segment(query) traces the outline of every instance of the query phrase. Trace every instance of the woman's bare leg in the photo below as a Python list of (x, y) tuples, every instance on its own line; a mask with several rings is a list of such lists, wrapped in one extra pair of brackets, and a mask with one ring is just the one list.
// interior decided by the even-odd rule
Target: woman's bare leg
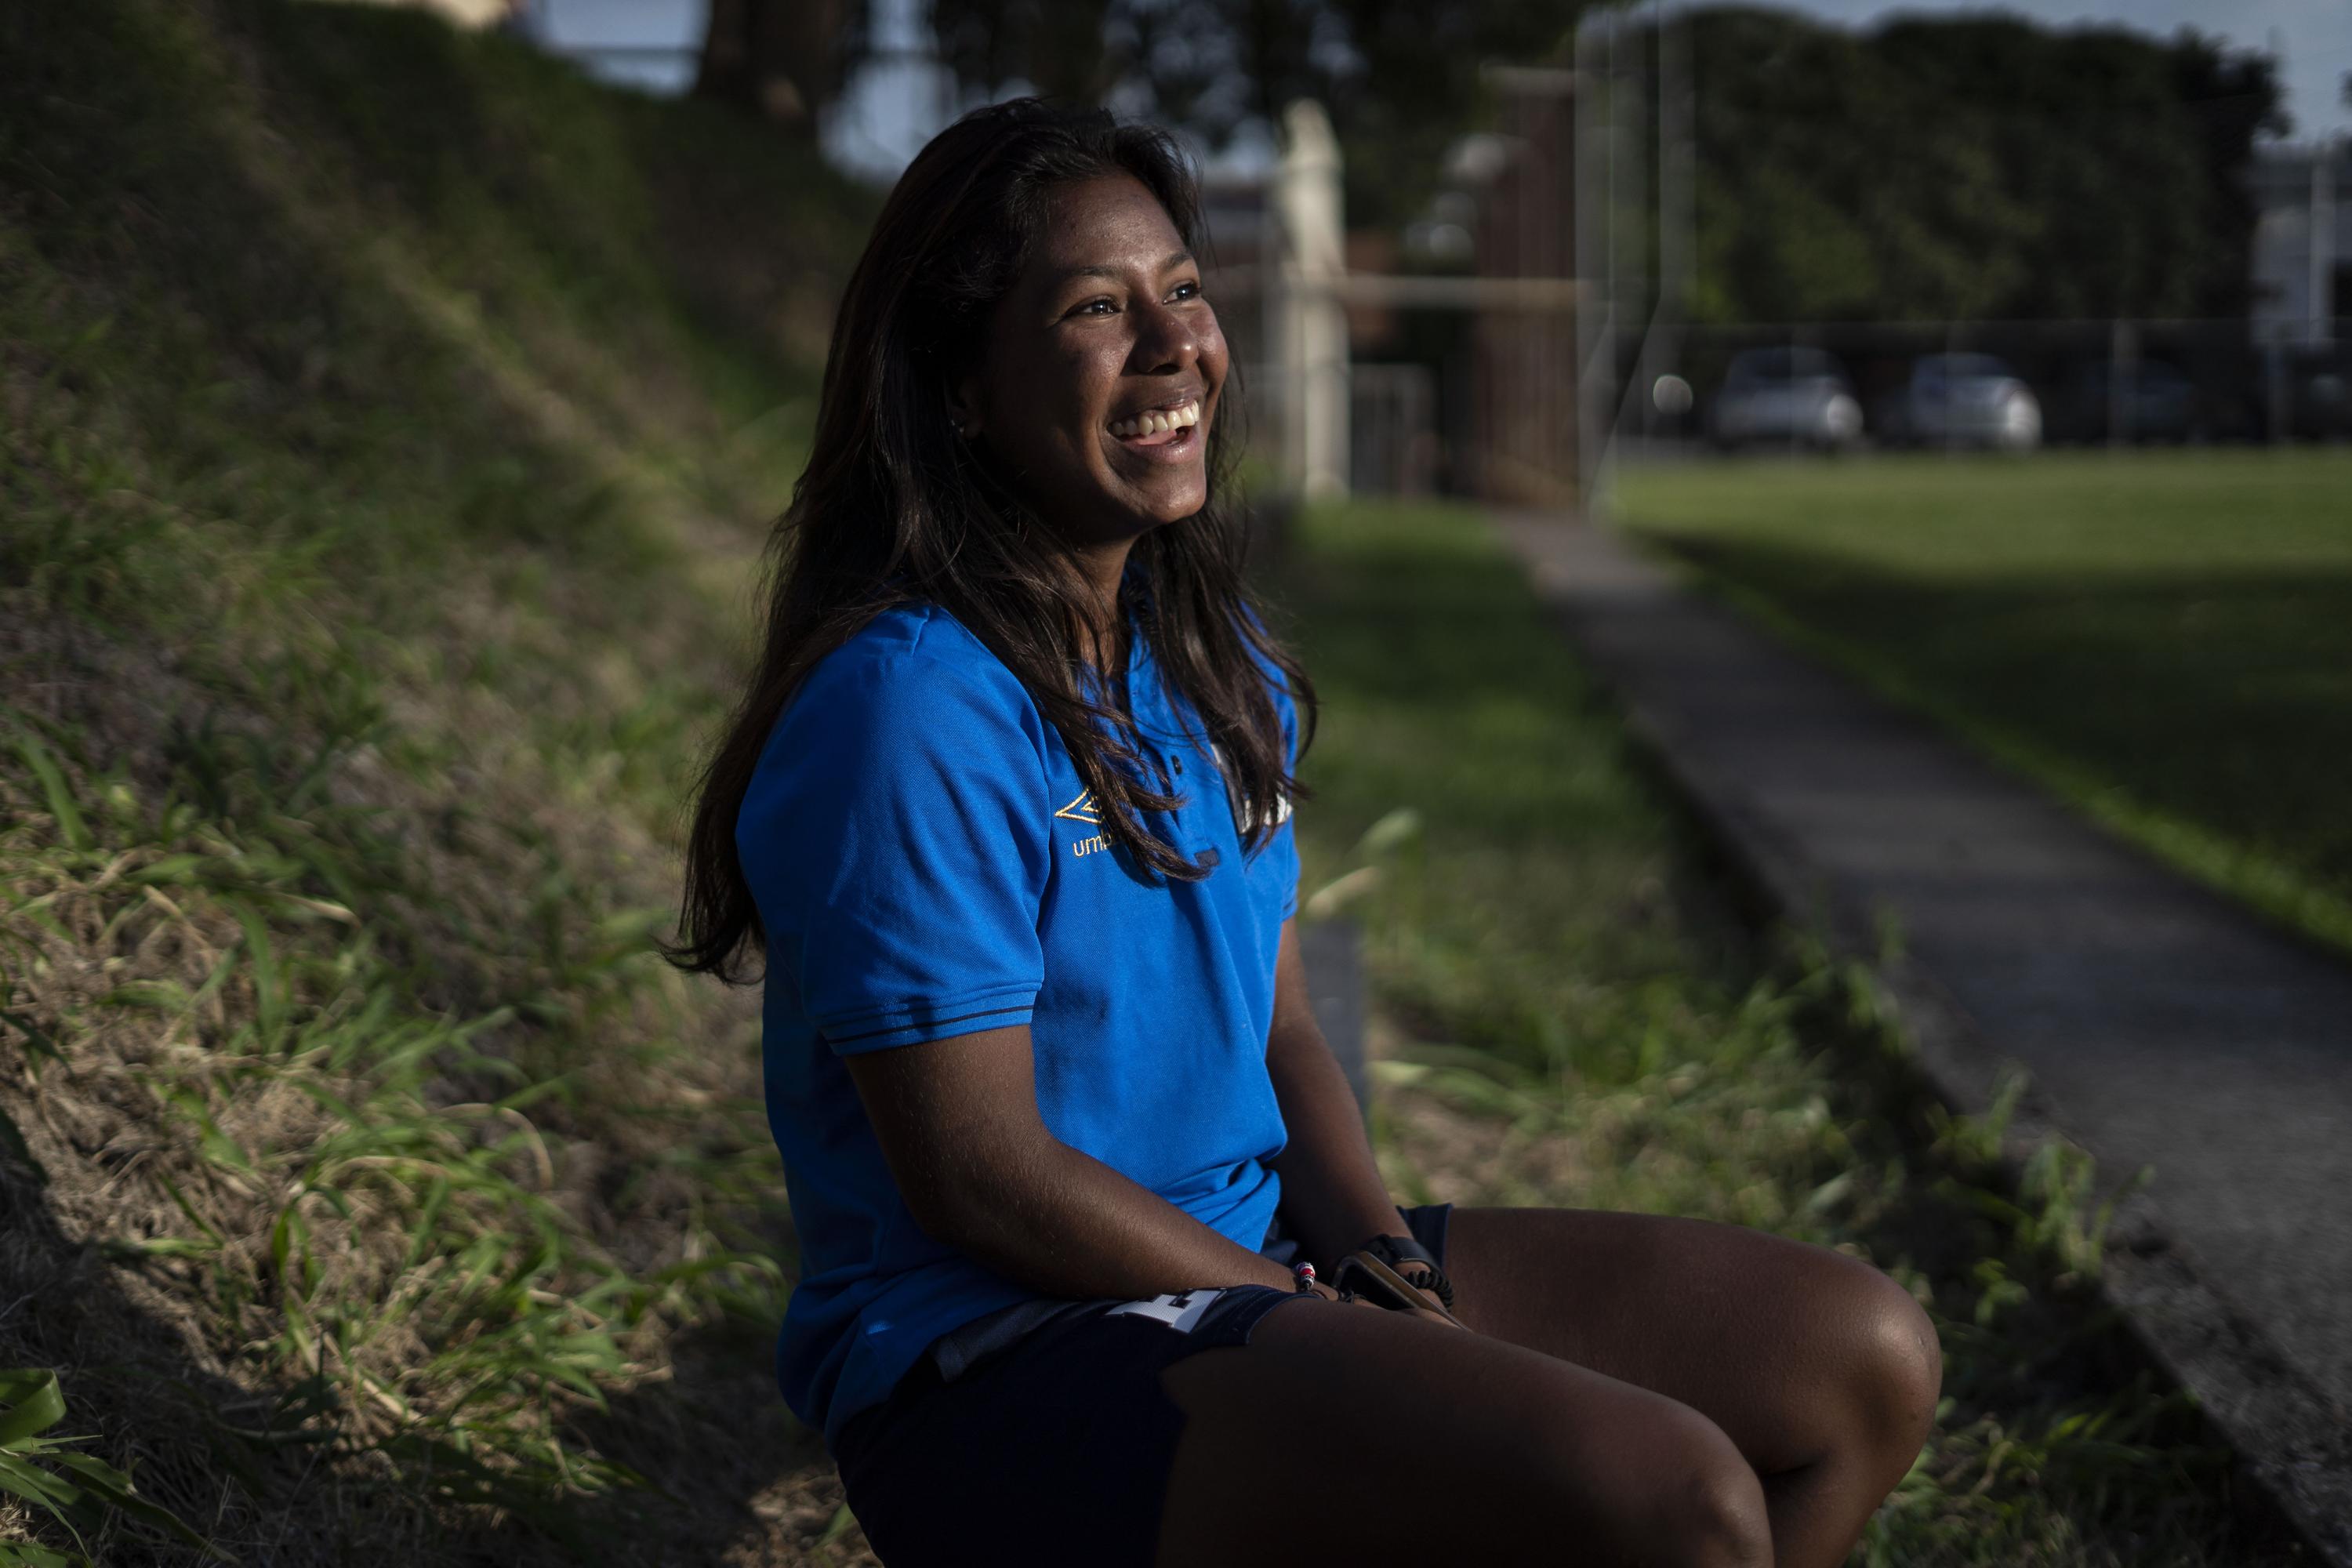
[(1317, 1300), (1283, 1304), (1261, 1321), (1246, 1347), (1204, 1351), (1166, 1369), (1161, 1384), (1188, 1416), (1170, 1478), (1156, 1561), (1169, 1568), (1294, 1568), (1302, 1562), (1412, 1565), (1435, 1563), (1762, 1568), (1772, 1561), (1765, 1498), (1755, 1473), (1728, 1437), (1698, 1412), (1661, 1395), (1506, 1341), (1361, 1307)]
[(1909, 1468), (1928, 1431), (1940, 1385), (1940, 1352), (1930, 1321), (1907, 1294), (1877, 1269), (1835, 1252), (1729, 1225), (1587, 1210), (1464, 1208), (1453, 1212), (1447, 1238), (1446, 1270), (1458, 1288), (1459, 1315), (1472, 1329), (1664, 1395), (1707, 1415), (1763, 1479), (1778, 1568), (1823, 1568), (1843, 1562), (1871, 1514)]
[(1158, 1560), (1164, 1564), (1294, 1563), (1302, 1555), (1411, 1565), (1439, 1559), (1546, 1563), (1778, 1564), (1780, 1568), (1825, 1568), (1843, 1560), (1874, 1509), (1909, 1466), (1929, 1426), (1940, 1380), (1940, 1354), (1926, 1315), (1885, 1275), (1842, 1255), (1733, 1226), (1594, 1211), (1456, 1209), (1446, 1258), (1470, 1333), (1360, 1308), (1306, 1302), (1275, 1310), (1243, 1349), (1205, 1352), (1168, 1368), (1161, 1382), (1189, 1417), (1171, 1476)]

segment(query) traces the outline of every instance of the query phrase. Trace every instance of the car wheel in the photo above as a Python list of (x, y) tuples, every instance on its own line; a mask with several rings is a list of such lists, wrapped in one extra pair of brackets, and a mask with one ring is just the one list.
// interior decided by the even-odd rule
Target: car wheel
[(2003, 449), (2021, 452), (2033, 449), (2040, 444), (2042, 434), (2042, 417), (2039, 405), (2029, 393), (2016, 392), (2005, 398), (2000, 406), (1996, 444)]
[(1821, 445), (1830, 451), (1843, 451), (1851, 448), (1860, 437), (1864, 424), (1863, 411), (1855, 399), (1843, 394), (1831, 395), (1823, 405), (1821, 419)]

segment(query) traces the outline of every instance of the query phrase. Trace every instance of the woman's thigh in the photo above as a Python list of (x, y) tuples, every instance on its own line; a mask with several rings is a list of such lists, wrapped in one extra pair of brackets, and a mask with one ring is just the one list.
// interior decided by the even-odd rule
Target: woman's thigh
[(1245, 1348), (1213, 1349), (1177, 1363), (1160, 1373), (1162, 1387), (1185, 1416), (1161, 1510), (1160, 1563), (1291, 1564), (1302, 1558), (1356, 1563), (1593, 1561), (1738, 1564), (1769, 1562), (1769, 1525), (1759, 1481), (1727, 1437), (1698, 1412), (1654, 1392), (1505, 1340), (1357, 1306), (1317, 1301), (1287, 1306), (1264, 1319)]
[(1457, 1313), (1469, 1328), (1664, 1395), (1703, 1413), (1734, 1440), (1749, 1464), (1765, 1476), (1815, 1465), (1838, 1447), (1885, 1449), (1898, 1479), (1927, 1429), (1940, 1383), (1940, 1356), (1931, 1322), (1901, 1287), (1871, 1266), (1832, 1250), (1727, 1224), (1601, 1211), (1536, 1208), (1455, 1208), (1451, 1219), (1444, 1268), (1457, 1289)]

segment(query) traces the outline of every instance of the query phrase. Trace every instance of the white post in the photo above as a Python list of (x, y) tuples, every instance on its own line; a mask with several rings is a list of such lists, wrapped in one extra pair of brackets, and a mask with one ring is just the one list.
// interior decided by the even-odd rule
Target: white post
[(2111, 323), (2108, 371), (2107, 446), (2120, 448), (2133, 437), (2134, 395), (2137, 390), (2137, 345), (2132, 324), (2119, 319)]
[(1608, 395), (1602, 376), (1600, 298), (1603, 270), (1603, 195), (1595, 162), (1600, 154), (1599, 73), (1595, 23), (1589, 13), (1580, 16), (1574, 30), (1575, 89), (1575, 129), (1573, 142), (1575, 274), (1584, 291), (1576, 309), (1578, 426), (1576, 452), (1579, 514), (1587, 522), (1598, 520), (1599, 458), (1603, 437), (1603, 401)]
[(1286, 251), (1279, 268), (1282, 304), (1277, 348), (1284, 384), (1286, 479), (1309, 500), (1345, 496), (1348, 491), (1349, 352), (1345, 311), (1338, 293), (1346, 273), (1340, 150), (1323, 109), (1311, 100), (1290, 103), (1284, 114), (1284, 150), (1275, 185)]

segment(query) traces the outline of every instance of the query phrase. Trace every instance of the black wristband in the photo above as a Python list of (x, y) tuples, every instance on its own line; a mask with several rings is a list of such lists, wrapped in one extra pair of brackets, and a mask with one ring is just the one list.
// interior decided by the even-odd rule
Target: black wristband
[(1433, 1255), (1413, 1237), (1384, 1235), (1370, 1237), (1360, 1247), (1402, 1274), (1403, 1264), (1413, 1263), (1425, 1267), (1429, 1272), (1422, 1286), (1435, 1295), (1450, 1311), (1454, 1304), (1453, 1289)]

